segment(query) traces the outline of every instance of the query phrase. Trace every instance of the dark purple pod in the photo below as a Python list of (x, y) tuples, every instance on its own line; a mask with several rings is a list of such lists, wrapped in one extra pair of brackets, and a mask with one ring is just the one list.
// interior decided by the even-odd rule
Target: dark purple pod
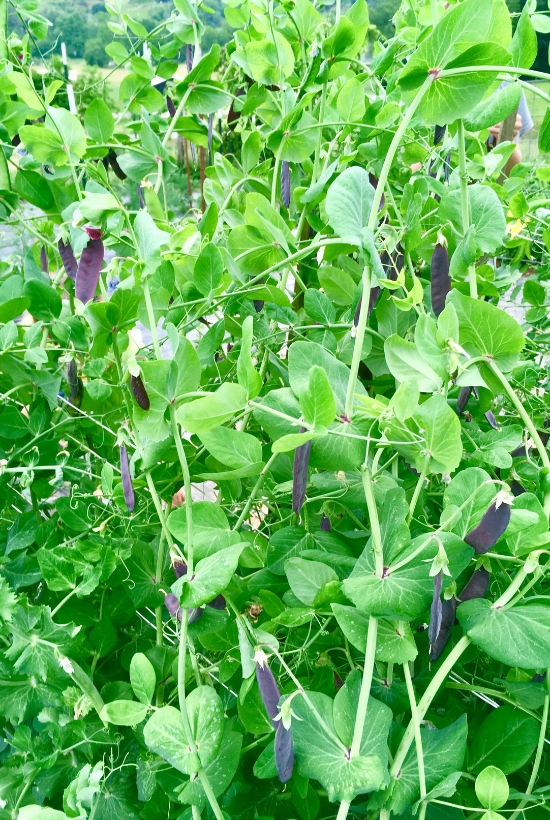
[(331, 530), (331, 521), (329, 517), (328, 517), (323, 513), (321, 518), (320, 525), (320, 530), (323, 532), (330, 532)]
[(194, 50), (194, 46), (190, 44), (186, 44), (186, 67), (188, 72), (192, 71), (193, 66)]
[(187, 574), (187, 565), (182, 561), (178, 559), (173, 561), (172, 567), (175, 574), (176, 578), (179, 578)]
[(536, 673), (532, 678), (532, 682), (537, 683), (541, 683), (545, 681), (546, 679), (546, 672), (545, 672), (541, 674), (540, 673)]
[(335, 690), (337, 692), (344, 686), (344, 682), (340, 676), (336, 671), (333, 671), (333, 678)]
[(485, 414), (485, 417), (487, 421), (493, 429), (498, 430), (498, 425), (495, 417), (492, 411), (488, 410)]
[(444, 308), (447, 295), (451, 289), (451, 282), (449, 274), (449, 256), (447, 248), (438, 243), (435, 247), (432, 255), (431, 264), (431, 290), (432, 308), (436, 318), (440, 315)]
[(280, 698), (280, 692), (274, 676), (266, 662), (263, 667), (258, 662), (256, 665), (256, 677), (263, 704), (274, 728), (277, 728), (278, 723), (275, 719), (279, 712), (278, 706)]
[[(369, 173), (369, 179), (370, 183), (375, 190), (377, 189), (379, 181), (377, 177), (373, 173)], [(385, 204), (385, 196), (386, 195), (382, 194), (378, 210), (382, 210)]]
[(281, 164), (280, 178), (281, 190), (281, 196), (284, 207), (289, 208), (291, 191), (290, 180), (290, 170), (288, 161), (283, 161)]
[[(165, 606), (173, 617), (176, 617), (180, 622), (182, 619), (182, 609), (179, 604), (178, 598), (174, 594), (170, 593), (165, 596)], [(197, 621), (202, 615), (204, 611), (203, 608), (188, 608), (188, 624), (191, 624)]]
[(451, 170), (451, 154), (449, 153), (445, 156), (444, 165), (444, 178), (446, 183), (450, 182), (449, 181)]
[(133, 395), (141, 409), (148, 411), (150, 408), (150, 400), (142, 379), (141, 376), (136, 376), (130, 375), (130, 384)]
[(222, 610), (226, 608), (226, 603), (225, 599), (223, 595), (220, 594), (206, 605), (216, 610)]
[(169, 114), (172, 118), (175, 116), (176, 112), (176, 108), (174, 103), (172, 99), (168, 94), (166, 98), (167, 109)]
[(439, 571), (434, 577), (434, 589), (432, 602), (430, 610), (430, 620), (428, 632), (429, 643), (431, 647), (436, 641), (441, 627), (442, 619), (442, 605), (441, 598), (442, 576), (442, 571)]
[(490, 581), (490, 573), (483, 567), (479, 567), (472, 575), (472, 576), (458, 597), (459, 601), (459, 604), (468, 600), (485, 597)]
[[(359, 321), (362, 303), (362, 295), (361, 295), (358, 300), (354, 315), (353, 322), (354, 329), (355, 328), (357, 328), (359, 324)], [(369, 308), (370, 310), (370, 306), (369, 304)], [(372, 291), (371, 294), (372, 296)]]
[(494, 546), (505, 531), (510, 520), (511, 510), (509, 503), (502, 502), (497, 509), (495, 502), (491, 504), (481, 520), (478, 526), (466, 535), (464, 539), (465, 543), (473, 547), (477, 554), (483, 554), (487, 552)]
[[(308, 476), (308, 469), (312, 442), (309, 441), (296, 448), (294, 456), (293, 471), (292, 506), (294, 512), (299, 515), (305, 499)], [(300, 428), (300, 432), (304, 432), (306, 428)]]
[(282, 783), (286, 783), (292, 776), (294, 761), (294, 748), (293, 743), (292, 728), (286, 730), (281, 721), (279, 721), (276, 731), (274, 744), (275, 758), (278, 779)]
[(375, 287), (371, 289), (369, 297), (368, 316), (369, 318), (379, 298), (381, 293), (381, 289), (379, 286), (375, 286)]
[(467, 386), (469, 387), (464, 387), (460, 390), (457, 401), (456, 411), (458, 415), (461, 415), (465, 409), (467, 405), (472, 391), (472, 386)]
[(42, 272), (49, 273), (49, 269), (48, 258), (46, 249), (43, 245), (40, 250), (40, 263)]
[(513, 479), (511, 483), (510, 487), (512, 494), (516, 497), (526, 492), (526, 490), (521, 483), (514, 479)]
[(126, 447), (123, 443), (120, 447), (120, 464), (124, 499), (127, 507), (130, 512), (133, 512), (135, 505), (135, 497), (129, 466), (128, 455)]
[(138, 201), (140, 209), (145, 209), (145, 201), (143, 195), (143, 191), (141, 186), (138, 182), (137, 185), (137, 189)]
[(442, 142), (446, 132), (446, 125), (440, 126), (436, 124), (434, 131), (434, 146)]
[(90, 239), (87, 246), (83, 250), (79, 260), (76, 278), (75, 292), (76, 298), (85, 304), (93, 299), (98, 283), (104, 257), (104, 247), (101, 239)]
[(123, 181), (127, 178), (126, 174), (119, 165), (116, 153), (114, 150), (111, 150), (108, 156), (109, 162), (117, 178)]
[(527, 450), (528, 450), (527, 446), (522, 444), (511, 452), (510, 454), (512, 458), (520, 457), (524, 457), (524, 459), (527, 455)]
[(78, 265), (70, 242), (64, 243), (63, 239), (59, 239), (58, 244), (58, 249), (67, 275), (74, 281), (76, 280)]
[(436, 640), (430, 644), (430, 650), (429, 657), (431, 662), (435, 662), (439, 658), (443, 651), (450, 635), (455, 621), (455, 615), (456, 603), (454, 598), (442, 601), (441, 621), (439, 631)]

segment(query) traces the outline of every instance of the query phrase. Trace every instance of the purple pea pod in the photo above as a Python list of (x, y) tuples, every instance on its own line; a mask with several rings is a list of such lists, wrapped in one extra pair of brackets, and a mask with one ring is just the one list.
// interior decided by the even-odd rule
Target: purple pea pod
[(145, 201), (143, 195), (143, 190), (140, 184), (138, 182), (137, 184), (137, 191), (139, 207), (141, 209), (145, 209)]
[(545, 681), (546, 679), (546, 672), (542, 673), (537, 673), (532, 677), (531, 682), (537, 683), (541, 683)]
[(521, 483), (514, 479), (513, 479), (510, 486), (510, 489), (515, 498), (521, 495), (526, 492), (526, 490)]
[(440, 315), (444, 308), (447, 295), (451, 289), (451, 282), (449, 274), (449, 256), (447, 248), (438, 243), (435, 247), (432, 255), (431, 264), (431, 290), (432, 308), (436, 318)]
[[(253, 302), (256, 312), (259, 313), (263, 310), (264, 305), (264, 301), (262, 300), (253, 300)], [(259, 278), (256, 284), (260, 285), (264, 285), (264, 280)]]
[(428, 633), (430, 647), (435, 644), (440, 631), (442, 620), (442, 605), (441, 598), (442, 576), (442, 571), (439, 571), (434, 577), (434, 589), (432, 602), (430, 610), (430, 621)]
[(509, 523), (511, 512), (510, 504), (503, 500), (497, 507), (496, 501), (491, 504), (478, 525), (464, 537), (464, 541), (473, 548), (477, 554), (483, 554), (487, 552), (494, 546), (505, 531)]
[(333, 671), (333, 678), (335, 690), (337, 692), (344, 686), (344, 682), (340, 676), (336, 671)]
[(434, 146), (442, 142), (446, 132), (446, 125), (440, 126), (436, 124), (434, 131)]
[(454, 598), (443, 601), (442, 606), (440, 628), (436, 640), (430, 643), (430, 648), (429, 657), (431, 662), (435, 662), (439, 658), (443, 651), (450, 635), (454, 624), (455, 618), (456, 602)]
[(292, 728), (286, 729), (280, 720), (276, 730), (274, 746), (276, 767), (278, 779), (282, 783), (286, 783), (292, 776), (294, 761), (294, 748), (293, 743)]
[(65, 271), (69, 278), (75, 282), (78, 268), (78, 264), (76, 259), (70, 242), (65, 243), (62, 239), (59, 239), (58, 244), (58, 248), (63, 264)]
[[(353, 320), (353, 327), (355, 331), (359, 325), (359, 321), (362, 303), (362, 294), (358, 300)], [(369, 305), (369, 311), (370, 309), (370, 303)], [(371, 293), (372, 296), (372, 290)]]
[[(294, 512), (299, 515), (305, 499), (308, 476), (308, 469), (312, 442), (310, 440), (296, 448), (294, 456), (293, 471), (292, 506)], [(305, 432), (305, 428), (300, 428), (300, 432)]]
[(280, 692), (274, 676), (266, 661), (262, 667), (259, 662), (256, 665), (256, 677), (263, 704), (274, 728), (277, 729), (279, 723), (275, 719), (279, 712), (278, 706), (280, 698)]
[(171, 97), (167, 95), (166, 98), (167, 109), (170, 116), (172, 118), (175, 116), (176, 112), (176, 108), (174, 103)]
[(499, 429), (498, 426), (496, 419), (492, 411), (488, 410), (485, 414), (485, 417), (490, 426), (494, 429), (497, 430)]
[(46, 249), (43, 245), (40, 250), (40, 259), (41, 271), (45, 273), (49, 273), (49, 269), (48, 258)]
[(218, 610), (222, 610), (226, 608), (226, 603), (225, 599), (223, 595), (219, 594), (211, 601), (207, 603), (207, 606)]
[(186, 47), (186, 66), (187, 72), (191, 71), (193, 67), (194, 47), (193, 45), (187, 44)]
[(182, 577), (187, 574), (187, 566), (184, 562), (179, 559), (175, 559), (173, 562), (172, 567), (175, 574), (176, 578)]
[(128, 457), (126, 446), (123, 443), (120, 447), (120, 464), (124, 499), (128, 510), (133, 513), (135, 505), (135, 496), (130, 473)]
[[(165, 596), (165, 605), (172, 616), (177, 618), (181, 623), (182, 617), (182, 609), (179, 604), (178, 598), (174, 594), (170, 593)], [(203, 608), (188, 608), (188, 623), (189, 625), (200, 619), (204, 611)]]
[(287, 208), (289, 207), (291, 190), (290, 181), (290, 170), (288, 161), (283, 161), (281, 164), (280, 178), (281, 190), (281, 194), (283, 205)]
[(98, 283), (104, 257), (104, 247), (101, 238), (92, 238), (82, 252), (78, 265), (76, 277), (75, 294), (77, 299), (85, 304), (93, 299)]
[(320, 530), (323, 532), (330, 532), (331, 530), (331, 521), (329, 517), (328, 517), (323, 513), (321, 518), (320, 525)]
[(490, 573), (483, 567), (479, 567), (473, 574), (469, 581), (463, 589), (459, 596), (459, 604), (463, 602), (477, 598), (483, 598), (487, 591), (490, 580)]
[(146, 411), (150, 410), (150, 400), (142, 379), (141, 376), (136, 376), (130, 375), (130, 386), (135, 399), (140, 408)]
[(472, 386), (461, 388), (457, 401), (456, 411), (459, 416), (463, 413), (467, 405), (472, 391)]
[(110, 150), (108, 157), (109, 163), (113, 170), (116, 176), (119, 180), (124, 181), (127, 177), (126, 173), (123, 171), (118, 162), (117, 156), (115, 150)]

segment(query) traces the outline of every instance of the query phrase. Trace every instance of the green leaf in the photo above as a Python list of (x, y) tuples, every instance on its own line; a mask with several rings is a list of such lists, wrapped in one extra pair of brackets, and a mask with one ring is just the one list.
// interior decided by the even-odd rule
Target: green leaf
[(457, 615), (465, 632), (475, 645), (491, 657), (510, 666), (517, 666), (523, 670), (550, 666), (550, 609), (540, 604), (530, 604), (518, 605), (506, 610), (493, 608), (490, 602), (485, 600), (472, 600), (464, 603), (457, 609)]
[(325, 370), (317, 365), (313, 365), (309, 372), (309, 381), (307, 390), (303, 392), (300, 398), (300, 404), (305, 421), (316, 426), (321, 426), (325, 427), (333, 423), (336, 415), (336, 405), (333, 393)]
[[(195, 556), (197, 558), (205, 557), (240, 541), (240, 537), (237, 533), (231, 534), (227, 517), (220, 505), (207, 501), (199, 501), (193, 503), (192, 513), (193, 517), (193, 529)], [(167, 524), (170, 531), (185, 546), (187, 542), (187, 511), (184, 505), (172, 511), (168, 518)]]
[(374, 189), (370, 182), (368, 172), (357, 166), (353, 166), (343, 171), (328, 189), (325, 205), (329, 223), (337, 235), (346, 241), (356, 244), (361, 244), (361, 231), (368, 223), (374, 196)]
[(143, 721), (147, 714), (149, 706), (129, 700), (117, 700), (105, 705), (101, 711), (100, 716), (101, 720), (110, 723), (121, 726), (136, 726)]
[(25, 283), (23, 294), (30, 300), (29, 310), (33, 317), (43, 321), (49, 322), (59, 317), (62, 307), (62, 302), (61, 297), (51, 284), (49, 285), (37, 279), (31, 279)]
[(212, 243), (208, 243), (201, 251), (195, 264), (193, 275), (193, 280), (197, 289), (202, 295), (207, 296), (221, 284), (223, 275), (224, 266), (221, 254), (217, 247)]
[(240, 554), (247, 544), (239, 543), (233, 546), (221, 550), (210, 556), (199, 561), (191, 578), (184, 576), (177, 580), (172, 587), (173, 592), (179, 598), (181, 607), (197, 607), (211, 601), (227, 587), (237, 567)]
[(348, 306), (352, 304), (357, 287), (354, 281), (350, 275), (344, 271), (334, 267), (323, 266), (319, 269), (318, 274), (319, 282), (324, 292), (330, 301), (339, 306)]
[(79, 119), (64, 108), (55, 108), (50, 106), (47, 110), (46, 123), (46, 128), (60, 138), (62, 147), (66, 153), (67, 161), (76, 162), (81, 159), (86, 150), (86, 136)]
[(140, 209), (134, 221), (134, 230), (136, 234), (140, 254), (142, 261), (149, 262), (158, 255), (159, 249), (169, 241), (170, 234), (159, 229), (148, 212)]
[[(468, 192), (470, 207), (470, 217), (471, 225), (475, 227), (475, 242), (479, 249), (487, 253), (494, 253), (502, 244), (506, 230), (506, 223), (502, 204), (494, 190), (486, 185), (476, 184), (468, 187)], [(448, 190), (442, 199), (439, 209), (440, 218), (443, 222), (449, 220), (462, 237), (463, 229), (460, 190)]]
[(54, 208), (55, 204), (51, 186), (46, 179), (35, 171), (18, 169), (14, 181), (14, 190), (24, 199), (31, 204), (45, 211)]
[(49, 589), (53, 591), (65, 592), (76, 588), (76, 574), (74, 563), (51, 550), (42, 547), (36, 554), (42, 575)]
[(452, 290), (447, 299), (454, 305), (459, 321), (459, 342), (471, 356), (485, 355), (491, 357), (500, 368), (506, 372), (510, 370), (516, 365), (519, 355), (525, 344), (524, 336), (520, 325), (510, 314), (482, 300), (476, 300), (461, 294), (456, 290)]
[(254, 436), (250, 434), (224, 427), (220, 427), (200, 434), (201, 441), (208, 451), (221, 463), (235, 469), (246, 467), (261, 461), (262, 457), (262, 450), (260, 441)]
[[(467, 723), (465, 714), (455, 722), (441, 730), (421, 728), (422, 748), (424, 763), (426, 789), (430, 790), (443, 779), (452, 773), (461, 769), (466, 751)], [(417, 752), (413, 743), (401, 768), (399, 778), (396, 782), (389, 805), (390, 810), (397, 815), (402, 813), (405, 808), (420, 797), (420, 791)]]
[(306, 312), (313, 320), (323, 324), (329, 325), (335, 322), (336, 316), (336, 311), (329, 298), (326, 294), (318, 290), (309, 287), (304, 295), (304, 308)]
[(99, 97), (92, 100), (85, 110), (84, 119), (84, 125), (89, 136), (96, 142), (104, 144), (109, 142), (114, 130), (115, 122), (110, 107)]
[[(379, 619), (378, 626), (376, 657), (378, 661), (403, 664), (414, 660), (418, 653), (411, 628), (408, 623)], [(362, 653), (366, 652), (366, 642), (369, 622), (369, 618), (354, 607), (333, 603), (332, 608), (337, 621), (348, 641)]]
[(154, 668), (150, 660), (142, 653), (136, 653), (133, 657), (130, 666), (130, 681), (135, 694), (139, 701), (144, 704), (149, 705), (152, 701), (154, 695), (156, 684), (156, 677)]
[[(328, 728), (328, 732), (321, 725), (304, 700), (299, 697), (293, 699), (292, 708), (299, 720), (293, 720), (292, 727), (299, 772), (302, 776), (317, 779), (326, 790), (330, 802), (335, 802), (344, 800), (351, 801), (356, 795), (378, 790), (386, 782), (387, 774), (382, 760), (376, 753), (381, 749), (378, 743), (373, 744), (373, 753), (370, 753), (368, 741), (361, 743), (360, 755), (350, 759), (345, 753), (347, 748), (343, 742), (338, 740), (337, 727), (341, 733), (346, 727), (336, 721), (336, 704), (327, 696), (318, 692), (308, 692), (308, 696)], [(391, 716), (384, 712), (384, 728), (388, 729)], [(372, 727), (369, 719), (365, 725), (367, 734)]]
[(272, 453), (281, 453), (293, 450), (307, 442), (326, 435), (327, 433), (326, 428), (320, 428), (316, 430), (302, 433), (289, 434), (278, 439), (272, 444)]
[(237, 364), (237, 378), (239, 383), (246, 391), (248, 399), (253, 399), (258, 395), (262, 387), (262, 379), (260, 375), (256, 370), (252, 362), (251, 350), (253, 338), (253, 320), (251, 316), (247, 316), (242, 325), (242, 331), (241, 348)]
[[(350, 371), (344, 363), (339, 361), (323, 347), (312, 342), (297, 341), (290, 346), (288, 356), (289, 377), (291, 389), (299, 399), (309, 390), (309, 375), (312, 362), (325, 370), (330, 385), (336, 402), (337, 413), (341, 415), (344, 411), (344, 404)], [(365, 388), (357, 379), (355, 393), (366, 396)]]
[(505, 704), (490, 713), (476, 729), (469, 754), (468, 767), (473, 773), (479, 773), (488, 766), (498, 767), (506, 775), (513, 773), (526, 764), (535, 750), (538, 742), (539, 732), (539, 724), (536, 719), (509, 705)]
[[(491, 477), (486, 471), (476, 467), (461, 470), (451, 481), (445, 489), (443, 501), (443, 512), (441, 518), (442, 524), (445, 518), (464, 504), (464, 508), (451, 526), (452, 531), (462, 538), (478, 525), (497, 492), (495, 485), (491, 481)], [(470, 502), (465, 504), (469, 496), (473, 496)]]
[(179, 771), (185, 774), (190, 774), (189, 759), (189, 745), (185, 733), (180, 711), (172, 706), (165, 706), (155, 711), (145, 726), (143, 732), (144, 741), (149, 749), (159, 755)]
[(477, 105), (464, 119), (464, 124), (467, 129), (471, 131), (478, 131), (501, 122), (513, 111), (517, 108), (522, 94), (522, 89), (519, 83), (510, 83), (502, 89), (497, 90), (489, 97)]
[(363, 118), (366, 109), (365, 102), (365, 91), (363, 85), (358, 79), (354, 77), (346, 82), (339, 92), (337, 99), (337, 111), (341, 118), (346, 121), (359, 121)]
[(529, 12), (531, 8), (527, 5), (524, 6), (516, 27), (509, 49), (512, 56), (512, 64), (516, 67), (527, 68), (531, 68), (537, 56), (538, 47), (537, 36), (531, 21)]
[(334, 570), (324, 564), (315, 561), (305, 560), (301, 558), (292, 558), (285, 562), (284, 568), (290, 587), (295, 596), (303, 603), (308, 606), (312, 606), (319, 590), (326, 584), (332, 581), (337, 581), (338, 577)]
[(220, 386), (216, 392), (209, 394), (202, 398), (183, 405), (177, 411), (178, 420), (184, 429), (192, 433), (203, 433), (221, 425), (229, 420), (246, 406), (247, 398), (245, 389), (237, 384), (226, 382)]
[(459, 419), (447, 403), (441, 394), (435, 394), (417, 408), (413, 415), (402, 423), (396, 418), (381, 422), (382, 429), (397, 451), (420, 473), (423, 469), (428, 455), (428, 473), (450, 474), (459, 466), (463, 452)]
[(503, 772), (495, 766), (491, 765), (482, 770), (476, 779), (475, 786), (476, 794), (481, 804), (484, 808), (496, 811), (503, 806), (508, 801), (509, 795), (509, 788), (507, 780)]
[(279, 31), (274, 31), (272, 35), (261, 40), (252, 41), (247, 43), (245, 49), (251, 75), (256, 82), (266, 85), (278, 85), (282, 78), (286, 79), (291, 75), (294, 69), (294, 54), (292, 48), (284, 36)]
[(440, 388), (442, 384), (441, 378), (420, 354), (416, 343), (405, 341), (400, 335), (395, 334), (386, 339), (384, 346), (384, 351), (388, 367), (392, 375), (399, 381), (403, 382), (408, 379), (414, 379), (420, 391), (432, 393)]

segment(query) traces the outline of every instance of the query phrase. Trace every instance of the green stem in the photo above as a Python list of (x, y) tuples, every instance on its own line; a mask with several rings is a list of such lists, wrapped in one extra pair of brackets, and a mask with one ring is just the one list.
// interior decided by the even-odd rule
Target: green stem
[(426, 797), (426, 785), (421, 733), (420, 730), (420, 722), (417, 709), (416, 699), (412, 682), (409, 664), (405, 663), (403, 667), (411, 711), (411, 721), (413, 726), (416, 747), (421, 801)]
[(162, 505), (152, 478), (150, 472), (146, 472), (145, 474), (148, 487), (152, 497), (164, 534), (170, 548), (174, 549), (174, 542), (171, 534), (167, 527), (166, 521), (162, 507)]
[(410, 526), (413, 517), (418, 499), (426, 478), (429, 466), (431, 456), (429, 453), (425, 459), (421, 473), (419, 477), (410, 503), (407, 522)]
[(313, 172), (312, 173), (312, 186), (317, 181), (320, 159), (320, 154), (322, 143), (323, 134), (322, 131), (324, 125), (323, 121), (326, 102), (327, 88), (327, 80), (325, 79), (322, 87), (319, 114), (319, 125), (320, 127), (319, 136), (315, 151)]
[[(363, 286), (361, 307), (355, 340), (351, 366), (351, 373), (358, 373), (363, 351), (363, 345), (366, 329), (370, 299), (371, 283), (371, 269), (370, 265), (365, 265), (363, 271)], [(345, 415), (350, 419), (352, 418), (354, 393), (356, 389), (356, 379), (352, 380), (351, 377), (348, 381), (345, 408)]]
[(375, 573), (380, 579), (383, 575), (384, 568), (383, 553), (383, 546), (379, 520), (374, 493), (371, 473), (367, 461), (368, 455), (361, 469), (363, 487), (367, 504), (371, 529), (371, 534), (375, 556)]
[[(403, 117), (390, 145), (380, 173), (379, 180), (374, 195), (370, 213), (368, 227), (373, 231), (377, 223), (379, 206), (398, 147), (423, 97), (433, 81), (434, 76), (429, 75), (424, 82)], [(348, 397), (353, 394), (358, 373), (364, 335), (368, 314), (368, 306), (370, 295), (370, 276), (363, 275), (363, 283), (362, 304), (355, 342), (352, 363), (349, 376), (346, 405), (348, 405)], [(347, 409), (347, 417), (351, 418), (352, 404)]]
[[(448, 674), (460, 657), (470, 644), (470, 639), (464, 635), (443, 662), (435, 674), (418, 704), (417, 709), (418, 721), (422, 721), (432, 701), (436, 695)], [(415, 733), (415, 728), (414, 723), (411, 719), (400, 744), (394, 759), (391, 769), (390, 774), (393, 779), (399, 774), (406, 756), (414, 739)]]
[(237, 522), (233, 528), (233, 531), (238, 531), (246, 519), (255, 500), (265, 481), (266, 477), (277, 457), (280, 453), (274, 453), (269, 459), (259, 476), (245, 505), (241, 513)]
[(277, 202), (277, 190), (279, 178), (279, 172), (281, 160), (281, 156), (285, 141), (286, 141), (286, 137), (284, 135), (276, 154), (273, 175), (271, 193), (271, 206), (275, 209)]
[(188, 464), (177, 422), (175, 405), (171, 402), (170, 407), (170, 417), (172, 430), (183, 476), (185, 497), (187, 542), (186, 545), (187, 570), (189, 577), (193, 572), (193, 524), (192, 503), (191, 482)]
[(76, 592), (76, 588), (68, 593), (56, 606), (51, 612), (52, 619), (57, 613), (64, 605), (67, 601), (71, 599)]
[(100, 694), (91, 679), (77, 663), (71, 660), (71, 663), (73, 670), (70, 674), (71, 678), (88, 698), (99, 716), (104, 706), (104, 702)]
[[(470, 226), (470, 212), (468, 188), (468, 178), (466, 166), (465, 137), (463, 120), (459, 118), (457, 131), (458, 151), (459, 169), (461, 200), (462, 223), (463, 235), (465, 237)], [(470, 265), (468, 269), (469, 276), (470, 296), (477, 299), (477, 282), (475, 269), (475, 265)]]
[(7, 61), (8, 59), (8, 0), (0, 0), (0, 59)]
[(357, 710), (352, 743), (350, 753), (351, 758), (359, 756), (365, 723), (370, 692), (372, 681), (375, 657), (378, 622), (377, 618), (370, 616), (367, 637), (363, 675)]
[[(537, 779), (543, 752), (546, 734), (546, 730), (548, 718), (550, 699), (550, 669), (547, 669), (546, 684), (547, 682), (547, 692), (544, 702), (542, 719), (536, 755), (528, 785), (525, 791), (527, 795), (531, 794)], [(523, 799), (508, 820), (515, 820), (529, 801), (527, 799)]]
[[(491, 359), (486, 359), (487, 364), (500, 381), (508, 397), (512, 403), (530, 434), (535, 444), (544, 467), (550, 470), (550, 459), (547, 451), (534, 424), (522, 403), (513, 389), (508, 380), (501, 371), (497, 364)], [(546, 492), (544, 498), (544, 509), (547, 516), (550, 516), (550, 492)]]
[(149, 287), (149, 283), (148, 278), (145, 278), (143, 285), (143, 289), (144, 293), (148, 319), (152, 336), (153, 346), (157, 361), (161, 359), (161, 355), (154, 312)]
[(524, 566), (517, 573), (512, 582), (502, 595), (493, 603), (492, 608), (495, 609), (500, 609), (506, 605), (514, 596), (519, 590), (524, 581), (527, 576)]

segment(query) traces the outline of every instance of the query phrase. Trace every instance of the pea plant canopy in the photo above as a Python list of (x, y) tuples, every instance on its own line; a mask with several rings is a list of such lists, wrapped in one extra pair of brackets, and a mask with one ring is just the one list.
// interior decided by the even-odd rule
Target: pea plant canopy
[[(549, 200), (550, 107), (539, 130), (539, 159), (504, 173), (514, 143), (486, 147), (489, 126), (514, 116), (524, 87), (550, 102), (532, 65), (537, 55), (536, 32), (549, 20), (529, 2), (512, 18), (503, 0), (464, 0), (453, 4), (407, 0), (395, 16), (395, 38), (374, 43), (365, 0), (327, 9), (308, 0), (227, 0), (226, 17), (235, 30), (233, 43), (201, 54), (198, 5), (179, 0), (153, 32), (112, 5), (110, 56), (128, 71), (120, 87), (121, 112), (116, 115), (97, 97), (79, 117), (63, 107), (64, 77), (41, 73), (37, 44), (48, 25), (31, 1), (11, 3), (28, 31), (23, 39), (7, 32), (7, 0), (0, 0), (0, 212), (7, 248), (0, 263), (0, 496), (2, 504), (0, 595), (0, 820), (199, 820), (295, 820), (369, 818), (547, 817), (550, 783), (549, 728), (550, 609), (548, 592), (550, 487), (548, 372)], [(171, 193), (182, 172), (175, 158), (176, 138), (186, 141), (188, 159), (207, 157), (197, 208)], [(178, 50), (186, 51), (188, 73), (176, 76)]]

